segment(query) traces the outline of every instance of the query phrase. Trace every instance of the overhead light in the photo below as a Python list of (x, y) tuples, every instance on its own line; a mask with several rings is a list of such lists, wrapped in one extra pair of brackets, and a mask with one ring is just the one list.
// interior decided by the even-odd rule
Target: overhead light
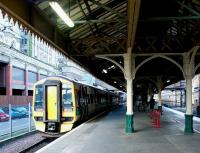
[(110, 67), (113, 69), (116, 67), (113, 65)]
[(115, 80), (114, 83), (117, 83)]
[(139, 84), (137, 84), (136, 87), (139, 88), (142, 86)]
[(122, 85), (119, 86), (122, 88)]
[(102, 70), (103, 73), (107, 73), (107, 70), (105, 69)]
[(74, 23), (73, 22), (68, 16), (58, 3), (59, 2), (54, 1), (50, 1), (52, 2), (49, 2), (49, 4), (52, 8), (63, 21), (70, 27), (74, 27)]
[(113, 65), (108, 68), (110, 70), (111, 69), (115, 69), (115, 66)]
[(168, 83), (171, 81), (169, 80), (165, 81)]

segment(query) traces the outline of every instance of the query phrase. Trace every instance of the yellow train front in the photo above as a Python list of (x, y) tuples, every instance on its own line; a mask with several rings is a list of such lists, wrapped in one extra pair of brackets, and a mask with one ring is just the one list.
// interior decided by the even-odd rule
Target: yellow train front
[(82, 120), (87, 119), (90, 115), (110, 107), (118, 102), (118, 98), (109, 92), (104, 91), (93, 87), (75, 82), (70, 80), (63, 77), (49, 77), (39, 81), (34, 85), (33, 106), (33, 116), (35, 124), (36, 130), (51, 135), (63, 133), (71, 130), (74, 125), (78, 120)]

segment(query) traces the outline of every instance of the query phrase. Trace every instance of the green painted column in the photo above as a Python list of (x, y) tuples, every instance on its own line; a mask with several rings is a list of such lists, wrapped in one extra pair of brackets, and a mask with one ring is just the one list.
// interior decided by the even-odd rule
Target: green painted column
[[(195, 76), (193, 75), (194, 69), (193, 71), (194, 65), (194, 58), (192, 58), (194, 54), (193, 54), (191, 58), (190, 55), (191, 54), (185, 53), (183, 57), (183, 66), (185, 74), (186, 84), (186, 105), (185, 122), (185, 133), (193, 133), (193, 120), (192, 103), (192, 78)], [(194, 47), (193, 49), (195, 49)]]
[(185, 114), (185, 133), (193, 133), (193, 115), (191, 115)]
[(125, 123), (126, 129), (126, 133), (133, 133), (134, 131), (134, 116), (132, 115), (126, 115), (126, 125)]
[(186, 101), (187, 99), (186, 103), (186, 107), (185, 122), (185, 133), (193, 133), (193, 120), (192, 105), (192, 77), (187, 77), (186, 80)]

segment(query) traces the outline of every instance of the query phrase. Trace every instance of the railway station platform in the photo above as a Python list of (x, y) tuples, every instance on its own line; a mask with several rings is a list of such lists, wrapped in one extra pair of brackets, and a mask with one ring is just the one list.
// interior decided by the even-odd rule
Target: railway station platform
[[(153, 128), (151, 124), (150, 119), (146, 112), (136, 112), (134, 118), (135, 132), (130, 134), (125, 133), (124, 126), (126, 109), (124, 106), (120, 106), (120, 107), (111, 112), (108, 113), (91, 121), (87, 122), (61, 137), (56, 140), (38, 151), (36, 153), (170, 153), (199, 153), (199, 149), (200, 135), (197, 129), (194, 134), (184, 134), (184, 123), (183, 116), (175, 113), (169, 109), (163, 107), (163, 114), (161, 117), (161, 128)], [(198, 121), (194, 121), (194, 129), (198, 128)]]

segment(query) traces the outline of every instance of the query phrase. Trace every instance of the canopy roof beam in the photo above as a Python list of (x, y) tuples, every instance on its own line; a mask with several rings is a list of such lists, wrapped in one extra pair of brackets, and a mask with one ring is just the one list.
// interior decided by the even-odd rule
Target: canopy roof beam
[(118, 22), (122, 22), (126, 23), (128, 21), (125, 19), (95, 19), (97, 20), (93, 19), (91, 20), (78, 20), (72, 21), (76, 24), (81, 24), (96, 23), (109, 23)]
[(139, 17), (139, 12), (140, 8), (141, 0), (128, 0), (128, 35), (127, 44), (127, 48), (133, 48), (134, 43), (135, 39), (136, 32), (138, 19)]
[(104, 9), (108, 11), (114, 13), (112, 14), (117, 14), (118, 16), (122, 18), (126, 18), (127, 17), (117, 11), (101, 3), (94, 0), (88, 0), (91, 2), (94, 4), (95, 4)]
[(200, 19), (200, 15), (198, 16), (180, 16), (172, 17), (174, 16), (170, 17), (152, 17), (144, 19), (139, 20), (139, 22), (144, 22), (159, 21), (164, 21), (179, 20), (199, 20)]
[(185, 8), (189, 11), (195, 15), (199, 16), (200, 14), (200, 13), (191, 8), (183, 3), (179, 2), (180, 1), (175, 0), (176, 2), (177, 3), (181, 5), (181, 6)]

